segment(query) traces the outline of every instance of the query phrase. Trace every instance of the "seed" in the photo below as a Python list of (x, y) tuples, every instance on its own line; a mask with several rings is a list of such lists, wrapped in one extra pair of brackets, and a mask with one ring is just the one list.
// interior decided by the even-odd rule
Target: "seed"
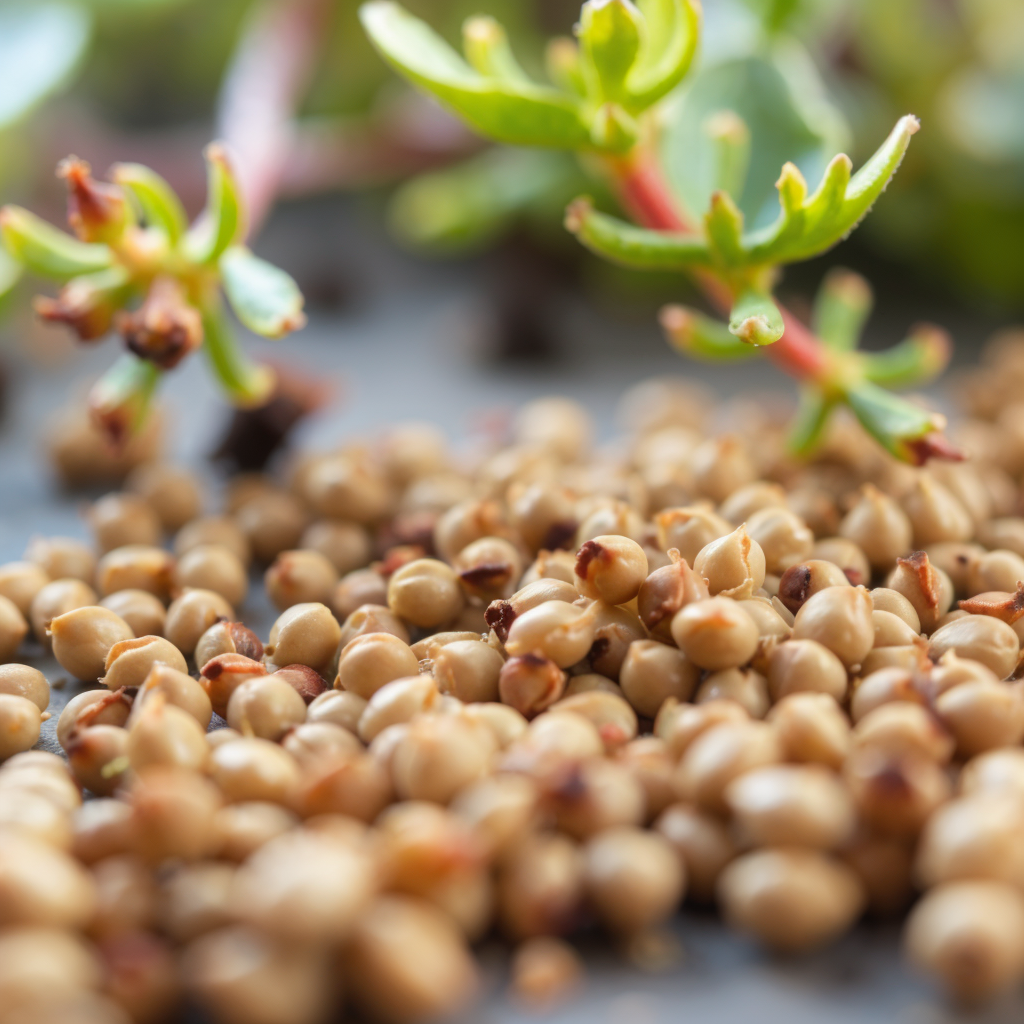
[(84, 803), (76, 811), (73, 818), (74, 833), (72, 851), (75, 857), (84, 864), (92, 864), (106, 857), (125, 853), (134, 848), (134, 824), (131, 809), (124, 801), (117, 799), (94, 799)]
[(387, 605), (387, 582), (381, 574), (373, 568), (351, 571), (340, 580), (328, 604), (339, 620), (344, 621), (362, 605)]
[(954, 750), (954, 740), (930, 711), (917, 702), (895, 701), (882, 704), (865, 714), (856, 724), (853, 731), (853, 749), (874, 749), (891, 755), (916, 754), (931, 758), (941, 764), (948, 762)]
[(662, 706), (654, 723), (654, 734), (665, 741), (672, 755), (678, 760), (698, 736), (718, 724), (749, 721), (749, 715), (741, 705), (731, 700), (715, 700), (699, 705), (684, 703), (669, 697)]
[(95, 952), (85, 940), (59, 927), (27, 925), (20, 925), (6, 930), (0, 940), (0, 994), (9, 1020), (38, 1020), (42, 999), (53, 1000), (76, 996), (100, 986), (101, 973)]
[(960, 779), (960, 789), (962, 793), (967, 794), (978, 792), (999, 792), (1024, 793), (1024, 752), (1018, 748), (1008, 748), (989, 751), (974, 758), (964, 767)]
[(912, 751), (899, 756), (868, 747), (854, 752), (847, 759), (843, 767), (844, 777), (860, 816), (868, 825), (888, 835), (914, 837), (932, 812), (949, 797), (950, 785), (946, 774), (933, 758)]
[(134, 700), (133, 711), (138, 712), (150, 697), (160, 694), (171, 704), (188, 713), (199, 725), (205, 731), (212, 717), (212, 709), (211, 700), (202, 685), (186, 673), (161, 663), (156, 663), (147, 675)]
[(487, 774), (496, 747), (488, 731), (486, 742), (483, 732), (462, 718), (446, 715), (434, 715), (412, 720), (408, 731), (395, 748), (392, 763), (392, 777), (396, 791), (402, 799), (420, 799), (445, 804), (462, 788)]
[(273, 742), (256, 737), (243, 737), (215, 747), (211, 755), (210, 776), (225, 800), (230, 803), (262, 801), (291, 806), (300, 780), (299, 768), (293, 756)]
[(717, 891), (726, 917), (733, 926), (750, 933), (767, 946), (788, 951), (802, 951), (826, 944), (846, 931), (855, 921), (864, 906), (865, 894), (857, 876), (845, 865), (813, 850), (789, 849), (767, 849), (742, 855), (725, 868), (718, 882)]
[(360, 753), (363, 748), (356, 736), (342, 727), (326, 722), (304, 722), (290, 729), (281, 742), (282, 747), (290, 753), (303, 768), (319, 760)]
[(329, 601), (339, 581), (339, 575), (331, 562), (322, 554), (315, 550), (282, 551), (265, 573), (264, 580), (268, 595), (280, 612), (295, 604), (315, 602), (322, 603)]
[(893, 499), (871, 484), (865, 484), (862, 488), (859, 500), (844, 517), (839, 528), (840, 535), (856, 543), (876, 571), (889, 571), (899, 557), (912, 551), (913, 528), (907, 515)]
[(956, 753), (965, 759), (999, 747), (1019, 745), (1024, 737), (1024, 701), (1018, 688), (994, 681), (978, 680), (960, 684), (939, 695), (935, 701), (935, 711), (956, 742)]
[(125, 687), (140, 687), (155, 664), (163, 664), (182, 672), (187, 672), (187, 664), (182, 654), (169, 640), (154, 635), (117, 641), (108, 651), (105, 663), (105, 674), (99, 681), (112, 691)]
[(970, 540), (974, 532), (974, 524), (969, 513), (950, 491), (926, 472), (921, 472), (917, 477), (910, 491), (903, 496), (902, 503), (913, 529), (914, 545), (919, 548), (937, 542)]
[(210, 753), (203, 727), (185, 710), (168, 701), (164, 693), (150, 693), (145, 703), (132, 717), (128, 730), (126, 752), (132, 768), (137, 771), (152, 765), (167, 765), (200, 771), (206, 766)]
[(619, 675), (620, 684), (625, 697), (638, 713), (649, 718), (655, 718), (664, 703), (670, 697), (682, 701), (690, 700), (700, 675), (698, 667), (679, 650), (654, 640), (634, 640), (629, 647)]
[(575, 537), (578, 525), (575, 513), (574, 495), (569, 489), (546, 484), (517, 482), (510, 487), (506, 495), (510, 523), (531, 553), (535, 554), (542, 549), (550, 550), (560, 548)]
[(766, 568), (764, 554), (758, 543), (750, 538), (745, 527), (741, 526), (737, 530), (709, 543), (698, 552), (693, 563), (694, 569), (707, 583), (711, 594), (739, 599), (748, 598), (764, 584)]
[[(268, 840), (241, 866), (232, 883), (231, 902), (241, 919), (284, 941), (302, 943), (340, 942), (351, 934), (373, 898), (376, 889), (372, 862), (368, 855), (353, 844), (340, 842), (330, 834), (295, 830)], [(302, 871), (294, 871), (295, 865), (302, 865)]]
[(868, 910), (875, 917), (890, 918), (903, 912), (914, 896), (912, 880), (912, 850), (900, 841), (863, 833), (842, 851), (843, 860), (856, 874), (865, 890)]
[(708, 440), (698, 445), (691, 458), (691, 470), (698, 493), (719, 504), (741, 487), (752, 482), (757, 474), (740, 438), (733, 435), (726, 435)]
[(517, 938), (564, 934), (574, 929), (581, 914), (584, 895), (584, 861), (579, 847), (563, 834), (539, 832), (529, 835), (509, 850), (499, 875), (497, 893), (499, 914), (502, 925)]
[(737, 854), (738, 850), (726, 826), (716, 817), (705, 813), (687, 804), (674, 804), (662, 813), (654, 827), (673, 847), (683, 867), (686, 880), (686, 895), (697, 903), (708, 903), (713, 899), (718, 878), (725, 867)]
[(111, 493), (101, 498), (92, 505), (87, 514), (87, 519), (97, 546), (101, 554), (126, 545), (138, 545), (159, 546), (162, 535), (162, 527), (158, 515), (149, 503), (137, 495), (124, 493)]
[(312, 701), (307, 709), (307, 722), (328, 722), (342, 727), (355, 734), (357, 730), (360, 718), (367, 704), (366, 699), (350, 691), (327, 690)]
[(54, 580), (41, 588), (32, 600), (28, 617), (36, 640), (45, 647), (49, 647), (50, 643), (47, 631), (53, 618), (67, 611), (97, 603), (97, 596), (89, 585), (77, 579), (68, 578)]
[(119, 642), (133, 638), (134, 634), (126, 622), (109, 609), (96, 606), (88, 606), (69, 611), (52, 619), (50, 629), (54, 654), (61, 667), (74, 676), (85, 681), (96, 681), (104, 672), (109, 651)]
[(235, 520), (246, 538), (254, 558), (261, 563), (270, 563), (283, 551), (297, 548), (309, 518), (303, 505), (292, 495), (277, 491), (267, 491), (242, 502), (235, 511)]
[(174, 571), (174, 558), (160, 547), (141, 545), (126, 545), (109, 551), (101, 557), (97, 566), (96, 579), (100, 593), (104, 596), (126, 589), (145, 591), (165, 600), (169, 595)]
[(680, 610), (672, 620), (672, 634), (677, 644), (689, 660), (699, 667), (714, 670), (737, 667), (746, 664), (754, 655), (758, 642), (757, 627), (748, 613), (736, 602), (724, 597), (715, 597), (687, 605)]
[(965, 615), (936, 629), (929, 639), (928, 654), (936, 662), (948, 651), (954, 651), (958, 657), (970, 659), (985, 664), (1000, 680), (1008, 677), (1016, 666), (1019, 656), (1019, 641), (1012, 627), (992, 616), (986, 615)]
[[(362, 822), (372, 822), (395, 798), (388, 770), (379, 760), (370, 754), (354, 754), (346, 756), (337, 756), (311, 766), (304, 775), (296, 799), (296, 805), (307, 818), (317, 815), (330, 814), (344, 815)], [(405, 729), (395, 725), (394, 729)]]
[(686, 881), (683, 865), (668, 840), (656, 832), (649, 832), (637, 828), (621, 827), (606, 830), (590, 840), (584, 848), (584, 882), (587, 895), (603, 922), (615, 932), (636, 933), (661, 923), (675, 911), (684, 893)]
[(610, 753), (636, 737), (638, 729), (637, 717), (629, 703), (621, 696), (599, 690), (593, 690), (562, 698), (553, 708), (557, 711), (568, 711), (578, 714), (592, 722), (600, 735), (606, 750)]
[(264, 655), (269, 664), (279, 667), (287, 665), (302, 664), (321, 672), (330, 665), (338, 648), (341, 635), (341, 627), (325, 605), (317, 603), (305, 603), (292, 606), (279, 616), (271, 629), (268, 642), (264, 647)]
[(423, 558), (408, 562), (392, 574), (387, 584), (387, 604), (393, 613), (422, 628), (435, 628), (455, 619), (464, 606), (465, 601), (456, 571), (441, 561)]
[(320, 695), (329, 689), (327, 681), (316, 671), (304, 665), (291, 665), (278, 669), (272, 674), (275, 679), (285, 682), (296, 692), (306, 705), (310, 704)]
[(753, 513), (745, 524), (752, 542), (758, 544), (764, 555), (767, 572), (781, 576), (791, 565), (801, 562), (810, 556), (814, 540), (813, 533), (797, 515), (785, 508), (775, 507), (762, 509)]
[(203, 632), (194, 648), (194, 658), (197, 665), (202, 666), (222, 654), (238, 654), (255, 661), (261, 660), (263, 656), (263, 646), (256, 634), (239, 622), (222, 619), (213, 623)]
[(176, 535), (173, 547), (175, 556), (180, 559), (191, 550), (200, 546), (213, 545), (229, 549), (244, 566), (248, 566), (252, 556), (250, 545), (246, 537), (234, 519), (226, 516), (208, 516), (194, 519), (182, 527)]
[(500, 537), (483, 537), (472, 542), (460, 550), (453, 560), (453, 566), (463, 590), (469, 598), (485, 604), (508, 597), (516, 590), (523, 572), (523, 562), (519, 550), (510, 541)]
[[(390, 483), (367, 459), (357, 455), (341, 453), (321, 458), (309, 469), (304, 486), (305, 498), (319, 516), (369, 524), (384, 517), (392, 510), (394, 499)], [(283, 547), (294, 547), (293, 542)]]
[(852, 836), (856, 820), (854, 807), (840, 779), (827, 769), (816, 765), (770, 765), (746, 773), (730, 783), (725, 792), (725, 799), (740, 835), (747, 844), (758, 846), (797, 846), (826, 850), (839, 849)]
[(482, 846), (482, 855), (489, 861), (511, 849), (528, 834), (537, 817), (538, 794), (535, 783), (523, 776), (509, 774), (489, 776), (471, 784), (458, 793), (451, 804), (451, 811), (471, 827)]
[(33, 702), (41, 712), (46, 711), (50, 701), (50, 686), (42, 672), (27, 665), (17, 664), (2, 664), (0, 668), (0, 695), (8, 694), (26, 698)]
[(368, 565), (372, 556), (372, 542), (366, 527), (356, 523), (333, 520), (320, 520), (310, 524), (303, 533), (299, 542), (299, 548), (316, 551), (328, 559), (340, 576)]
[(0, 761), (5, 760), (13, 755), (31, 748), (39, 739), (41, 723), (41, 712), (37, 703), (27, 697), (0, 691)]
[(193, 474), (184, 468), (164, 463), (144, 463), (130, 474), (127, 481), (128, 490), (140, 496), (157, 514), (164, 529), (169, 532), (177, 531), (199, 515), (202, 505), (200, 486)]
[(223, 718), (226, 714), (231, 695), (238, 686), (251, 679), (267, 675), (267, 669), (265, 665), (239, 654), (224, 654), (216, 657), (202, 667), (199, 682), (209, 698), (214, 712)]
[[(165, 629), (167, 639), (186, 657), (192, 657), (196, 652), (199, 641), (206, 631), (219, 621), (231, 619), (235, 616), (231, 606), (225, 598), (213, 590), (196, 588), (187, 590), (173, 601), (168, 610)], [(197, 659), (199, 664), (206, 663)]]
[(513, 708), (501, 703), (491, 702), (481, 702), (467, 705), (458, 710), (461, 717), (473, 723), (482, 725), (490, 731), (499, 749), (503, 750), (524, 736), (528, 729), (528, 724), (524, 716)]
[(175, 570), (175, 584), (180, 588), (195, 588), (217, 593), (232, 607), (237, 607), (244, 602), (248, 588), (248, 579), (245, 566), (229, 548), (215, 544), (203, 544), (193, 547), (179, 558)]
[(830, 561), (816, 560), (812, 559), (789, 567), (783, 574), (779, 583), (778, 598), (787, 609), (795, 615), (809, 598), (827, 588), (848, 587), (850, 583), (842, 569)]
[[(541, 551), (519, 581), (520, 588), (524, 588), (532, 583), (542, 579), (549, 579), (556, 580), (573, 585), (574, 575), (575, 557), (572, 552), (564, 550)], [(567, 598), (556, 596), (556, 599), (563, 600)]]
[(688, 564), (693, 565), (699, 552), (712, 542), (730, 534), (730, 523), (721, 516), (715, 513), (709, 505), (700, 504), (690, 506), (668, 509), (658, 513), (654, 518), (660, 549), (667, 551), (675, 547)]
[(475, 995), (479, 984), (475, 964), (462, 937), (444, 914), (424, 901), (408, 897), (384, 896), (374, 901), (357, 923), (348, 953), (346, 975), (357, 1004), (371, 1015), (399, 1023), (452, 1015), (467, 1005)]
[(516, 1000), (534, 1012), (549, 1012), (569, 999), (582, 985), (585, 972), (583, 961), (570, 945), (559, 939), (547, 937), (529, 939), (518, 947), (512, 958), (510, 989)]
[(549, 659), (561, 668), (567, 668), (582, 660), (593, 645), (599, 609), (597, 603), (583, 608), (560, 601), (547, 601), (519, 615), (512, 624), (505, 647), (511, 656), (537, 654)]
[(921, 620), (913, 604), (901, 593), (895, 590), (883, 587), (870, 590), (874, 609), (878, 611), (884, 611), (895, 615), (903, 620), (915, 634), (919, 634), (921, 630)]
[(66, 750), (76, 731), (98, 725), (111, 725), (120, 727), (126, 725), (132, 706), (132, 700), (124, 691), (92, 690), (77, 695), (69, 701), (61, 711), (57, 725), (56, 735), (61, 747)]
[(767, 682), (764, 676), (752, 669), (732, 668), (709, 673), (699, 687), (694, 698), (696, 704), (700, 704), (715, 700), (732, 700), (740, 704), (752, 718), (760, 719), (765, 717), (770, 705)]
[(24, 558), (40, 567), (50, 580), (56, 580), (74, 578), (91, 585), (94, 577), (96, 565), (96, 557), (89, 546), (73, 538), (54, 536), (47, 537), (36, 535), (30, 539)]
[(0, 922), (6, 928), (23, 925), (73, 929), (81, 928), (90, 920), (96, 905), (95, 887), (88, 873), (67, 854), (37, 839), (13, 832), (5, 835), (0, 854)]
[(737, 526), (745, 522), (754, 514), (764, 509), (781, 509), (786, 507), (786, 491), (779, 484), (762, 481), (755, 481), (736, 490), (721, 503), (718, 513), (731, 523)]
[[(298, 824), (298, 819), (286, 809), (273, 803), (256, 801), (231, 804), (220, 809), (215, 816), (215, 830), (220, 838), (220, 845), (217, 852), (218, 857), (240, 864), (251, 854), (272, 839), (289, 831)], [(180, 898), (171, 900), (172, 906), (181, 906), (185, 901)], [(228, 870), (227, 877), (228, 885), (233, 874)], [(175, 934), (176, 938), (192, 937)]]
[[(137, 826), (136, 849), (140, 857), (154, 865), (170, 859), (195, 860), (211, 855), (219, 841), (214, 829), (215, 814), (222, 803), (216, 787), (197, 773), (170, 766), (152, 766), (138, 773), (129, 790), (128, 797)], [(219, 752), (230, 749), (230, 745)]]
[(616, 536), (599, 536), (585, 542), (577, 553), (575, 568), (575, 587), (581, 595), (595, 601), (600, 600), (612, 605), (624, 604), (636, 597), (648, 574), (647, 559), (642, 547), (628, 537)]
[(228, 702), (227, 713), (228, 725), (246, 736), (255, 736), (275, 741), (280, 740), (292, 727), (306, 721), (306, 705), (302, 698), (286, 680), (275, 673), (246, 680), (234, 689)]
[(773, 641), (788, 640), (793, 632), (790, 624), (769, 600), (763, 597), (755, 597), (738, 602), (743, 609), (748, 613), (755, 623), (762, 646), (766, 646)]
[(124, 781), (130, 765), (127, 753), (128, 735), (126, 729), (112, 725), (96, 724), (76, 729), (69, 738), (66, 748), (70, 766), (78, 783), (84, 788), (99, 796), (110, 796)]
[(1024, 971), (1024, 901), (1017, 887), (998, 882), (971, 880), (945, 884), (928, 893), (914, 909), (907, 922), (904, 939), (907, 952), (913, 961), (936, 976), (951, 995), (962, 1000), (980, 1000), (1017, 985)]
[(505, 663), (501, 655), (485, 642), (472, 640), (455, 642), (446, 645), (439, 650), (433, 660), (432, 672), (442, 693), (449, 694), (464, 702), (495, 701), (499, 695), (499, 675)]
[(14, 603), (8, 599), (0, 596), (0, 661), (9, 661), (14, 657), (22, 641), (28, 633), (29, 625), (25, 618)]
[(353, 640), (341, 651), (335, 688), (348, 690), (368, 699), (385, 684), (395, 679), (417, 675), (419, 667), (418, 662), (408, 645), (398, 638), (388, 633), (363, 634)]
[(815, 542), (810, 555), (811, 560), (818, 559), (830, 562), (840, 568), (848, 581), (855, 586), (870, 584), (872, 573), (868, 558), (856, 543), (844, 537), (829, 537)]
[(791, 694), (802, 692), (820, 692), (828, 695), (837, 701), (843, 701), (847, 691), (847, 674), (844, 665), (832, 650), (813, 639), (794, 639), (778, 645), (770, 654), (767, 673), (768, 686), (774, 701), (778, 701)]
[(720, 813), (726, 811), (725, 790), (731, 781), (746, 772), (781, 760), (782, 752), (779, 740), (772, 726), (755, 720), (719, 724), (703, 732), (692, 741), (683, 753), (676, 775), (676, 787), (682, 798), (695, 802), (703, 809)]
[(980, 544), (947, 541), (928, 545), (926, 551), (931, 562), (949, 576), (957, 595), (965, 596), (973, 592), (970, 581), (976, 562), (986, 554), (985, 549)]
[[(155, 595), (144, 590), (128, 589), (114, 592), (98, 601), (99, 605), (112, 611), (126, 622), (136, 636), (153, 635), (160, 636), (165, 634), (167, 612), (161, 599)], [(98, 603), (94, 601), (84, 603)]]
[(971, 562), (967, 572), (966, 593), (973, 595), (991, 591), (1015, 592), (1018, 586), (1018, 582), (1024, 580), (1024, 557), (1012, 551), (1006, 550), (993, 550), (981, 554)]
[(641, 586), (637, 598), (638, 613), (643, 624), (653, 635), (667, 642), (671, 640), (671, 619), (684, 605), (707, 598), (710, 594), (706, 583), (673, 548), (669, 552), (670, 563), (651, 572)]
[(326, 958), (304, 947), (298, 948), (274, 941), (257, 931), (233, 926), (200, 937), (186, 949), (181, 968), (185, 986), (216, 1020), (229, 1024), (316, 1024), (326, 1016), (330, 1003), (330, 977)]
[(872, 621), (874, 628), (874, 648), (898, 646), (906, 646), (915, 644), (920, 640), (920, 636), (900, 617), (890, 612), (875, 610), (872, 614)]

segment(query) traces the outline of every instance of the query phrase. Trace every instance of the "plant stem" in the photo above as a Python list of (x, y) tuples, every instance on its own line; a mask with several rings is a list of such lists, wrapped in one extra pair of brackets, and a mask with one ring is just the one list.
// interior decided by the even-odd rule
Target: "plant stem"
[[(606, 163), (623, 206), (638, 224), (654, 230), (692, 233), (696, 228), (685, 216), (664, 178), (661, 168), (649, 149), (642, 148), (639, 152), (623, 159), (609, 159)], [(813, 333), (789, 310), (777, 302), (786, 329), (779, 340), (766, 348), (766, 354), (784, 371), (800, 380), (821, 378), (826, 371), (828, 362), (825, 350)], [(728, 289), (714, 275), (703, 273), (696, 275), (698, 282), (715, 306), (728, 314), (731, 304), (731, 296)]]
[(262, 406), (269, 398), (275, 385), (275, 376), (268, 366), (251, 363), (241, 350), (225, 318), (224, 310), (219, 302), (208, 302), (202, 308), (204, 336), (203, 350), (218, 381), (233, 403), (239, 406), (252, 408)]

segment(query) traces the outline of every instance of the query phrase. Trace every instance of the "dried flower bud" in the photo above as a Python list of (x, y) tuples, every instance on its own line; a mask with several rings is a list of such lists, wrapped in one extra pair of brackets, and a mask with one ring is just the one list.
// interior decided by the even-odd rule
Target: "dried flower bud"
[(153, 281), (145, 300), (138, 309), (118, 313), (115, 319), (116, 326), (130, 351), (164, 369), (172, 369), (185, 357), (201, 345), (203, 338), (202, 320), (198, 311), (188, 303), (182, 285), (173, 278), (158, 275)]
[(111, 328), (115, 311), (124, 293), (126, 277), (119, 268), (75, 278), (63, 286), (56, 299), (46, 296), (36, 296), (33, 301), (34, 310), (43, 319), (52, 323), (63, 323), (70, 327), (82, 341), (92, 341), (104, 337)]
[(57, 176), (65, 180), (69, 189), (68, 204), (68, 222), (81, 240), (88, 242), (111, 242), (117, 240), (133, 220), (131, 208), (121, 187), (99, 182), (92, 178), (90, 165), (85, 161), (71, 155), (58, 164)]

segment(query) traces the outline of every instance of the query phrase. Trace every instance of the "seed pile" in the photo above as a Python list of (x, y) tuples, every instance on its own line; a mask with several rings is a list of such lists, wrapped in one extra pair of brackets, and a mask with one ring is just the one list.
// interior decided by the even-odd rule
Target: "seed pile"
[[(906, 952), (957, 998), (984, 999), (1024, 979), (1024, 695), (1017, 678), (1024, 627), (1024, 524), (1018, 481), (1024, 469), (1024, 429), (974, 413), (959, 430), (977, 454), (970, 461), (913, 469), (894, 462), (854, 428), (839, 424), (813, 464), (795, 464), (784, 454), (782, 425), (754, 402), (730, 406), (731, 434), (704, 433), (713, 413), (705, 395), (680, 380), (639, 385), (622, 404), (628, 433), (614, 453), (594, 453), (587, 415), (569, 400), (540, 399), (521, 410), (508, 445), (460, 462), (429, 426), (398, 426), (376, 442), (298, 459), (284, 484), (256, 475), (235, 480), (218, 515), (205, 515), (197, 482), (176, 467), (148, 464), (88, 511), (95, 547), (59, 537), (33, 538), (22, 561), (0, 566), (0, 652), (9, 662), (30, 631), (70, 675), (90, 685), (63, 707), (55, 731), (68, 759), (33, 749), (50, 697), (47, 679), (26, 664), (0, 665), (0, 996), (4, 1024), (159, 1022), (190, 1000), (223, 1024), (313, 1024), (335, 1018), (340, 1005), (397, 1024), (454, 1013), (481, 994), (473, 943), (496, 930), (514, 943), (513, 986), (528, 1005), (548, 1005), (586, 981), (568, 938), (596, 923), (628, 948), (639, 948), (686, 903), (716, 903), (729, 923), (770, 948), (801, 952), (835, 940), (864, 915), (905, 915)], [(266, 637), (240, 621), (254, 563), (280, 613)], [(1024, 378), (1024, 344), (994, 348), (987, 373)]]

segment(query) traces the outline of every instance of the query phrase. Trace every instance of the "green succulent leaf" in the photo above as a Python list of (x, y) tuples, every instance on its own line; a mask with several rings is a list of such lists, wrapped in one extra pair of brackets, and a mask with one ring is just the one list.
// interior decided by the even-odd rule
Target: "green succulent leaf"
[(74, 277), (110, 267), (113, 262), (113, 253), (106, 244), (81, 242), (21, 207), (7, 206), (0, 210), (0, 234), (9, 254), (32, 272), (59, 281), (67, 281)]
[(549, 41), (545, 53), (545, 65), (548, 76), (553, 84), (565, 92), (582, 97), (586, 97), (586, 86), (581, 65), (579, 48), (575, 40), (565, 36), (553, 38)]
[(549, 87), (527, 82), (512, 82), (499, 77), (481, 75), (427, 25), (390, 0), (372, 0), (360, 7), (360, 19), (372, 42), (386, 60), (402, 75), (437, 98), (481, 134), (494, 140), (513, 144), (584, 150), (591, 145), (590, 134), (579, 99)]
[(188, 224), (185, 210), (173, 189), (160, 175), (143, 165), (135, 163), (123, 163), (113, 166), (111, 173), (112, 180), (128, 190), (136, 200), (147, 223), (162, 230), (172, 245), (176, 244), (187, 229)]
[(634, 111), (647, 109), (674, 89), (686, 75), (692, 63), (700, 35), (701, 21), (700, 6), (693, 0), (638, 0), (638, 7), (646, 23), (642, 48), (626, 80), (627, 105)]
[(530, 80), (514, 56), (504, 27), (491, 16), (476, 16), (466, 20), (463, 29), (463, 47), (466, 58), (470, 65), (483, 76), (498, 78), (509, 82), (529, 84)]
[(244, 237), (246, 230), (246, 215), (240, 186), (231, 167), (226, 150), (219, 143), (208, 145), (204, 154), (207, 162), (208, 189), (206, 208), (184, 237), (183, 242), (186, 255), (195, 262), (205, 264), (215, 262), (227, 248)]
[(742, 195), (750, 163), (750, 132), (745, 122), (734, 111), (724, 110), (711, 115), (705, 123), (704, 128), (712, 144), (714, 163), (713, 179), (715, 190), (733, 196)]
[(91, 28), (89, 13), (76, 4), (33, 0), (0, 4), (0, 129), (22, 118), (49, 94), (60, 88), (74, 71), (88, 44)]
[(673, 347), (684, 354), (706, 361), (717, 362), (732, 362), (747, 358), (755, 353), (754, 347), (738, 339), (725, 324), (683, 306), (673, 305), (664, 308), (661, 313), (660, 320), (667, 337)]
[(743, 342), (752, 346), (759, 347), (772, 344), (781, 338), (785, 328), (781, 314), (770, 295), (754, 288), (748, 288), (742, 291), (733, 305), (730, 316), (729, 331)]
[(164, 372), (153, 363), (126, 352), (111, 366), (92, 388), (89, 395), (90, 415), (114, 445), (122, 445), (141, 428), (150, 412), (154, 395)]
[(587, 248), (610, 261), (636, 269), (661, 271), (672, 270), (684, 271), (696, 268), (707, 268), (713, 265), (711, 252), (706, 241), (698, 235), (661, 232), (640, 228), (595, 210), (590, 199), (581, 197), (569, 205), (564, 224)]
[(21, 276), (22, 268), (20, 263), (7, 254), (4, 249), (0, 247), (0, 299), (13, 290)]
[(819, 389), (811, 386), (806, 386), (801, 389), (798, 410), (789, 431), (788, 446), (792, 454), (802, 457), (810, 455), (819, 445), (836, 401), (825, 397)]
[(949, 361), (952, 351), (952, 344), (948, 333), (936, 325), (922, 324), (916, 327), (904, 341), (883, 352), (865, 354), (863, 372), (866, 379), (887, 388), (902, 388), (922, 385), (934, 379), (944, 370)]
[(846, 401), (862, 425), (882, 446), (899, 459), (914, 463), (921, 463), (923, 444), (929, 435), (941, 431), (945, 425), (945, 419), (940, 415), (919, 407), (869, 381), (861, 381), (846, 388)]
[(636, 61), (641, 49), (644, 24), (640, 13), (630, 0), (586, 0), (582, 7), (577, 29), (584, 77), (591, 98), (618, 103), (623, 100), (626, 92), (626, 79)]
[(203, 349), (215, 378), (229, 399), (238, 406), (255, 408), (265, 404), (273, 393), (276, 378), (272, 370), (266, 366), (250, 362), (241, 350), (220, 308), (208, 308), (203, 310), (202, 318), (204, 335)]
[(870, 285), (862, 276), (843, 268), (834, 268), (826, 274), (815, 300), (812, 324), (815, 333), (825, 345), (834, 351), (850, 351), (856, 348), (872, 308), (873, 300)]
[(800, 199), (802, 176), (793, 164), (786, 165), (778, 183), (781, 211), (776, 223), (753, 233), (744, 241), (750, 262), (776, 264), (804, 260), (824, 252), (847, 236), (864, 217), (897, 170), (912, 137), (919, 128), (919, 120), (909, 115), (902, 118), (876, 153), (851, 177), (851, 162), (845, 154), (838, 155), (830, 163), (816, 191), (808, 197)]
[(303, 297), (295, 281), (284, 271), (257, 257), (245, 246), (233, 246), (222, 255), (219, 262), (224, 290), (233, 310), (243, 324), (255, 333), (272, 338), (280, 338), (303, 326), (305, 319), (303, 311)]
[(741, 267), (744, 263), (743, 240), (743, 215), (732, 199), (727, 193), (719, 191), (712, 194), (710, 207), (704, 219), (705, 229), (712, 253), (718, 263), (726, 268), (732, 269)]

